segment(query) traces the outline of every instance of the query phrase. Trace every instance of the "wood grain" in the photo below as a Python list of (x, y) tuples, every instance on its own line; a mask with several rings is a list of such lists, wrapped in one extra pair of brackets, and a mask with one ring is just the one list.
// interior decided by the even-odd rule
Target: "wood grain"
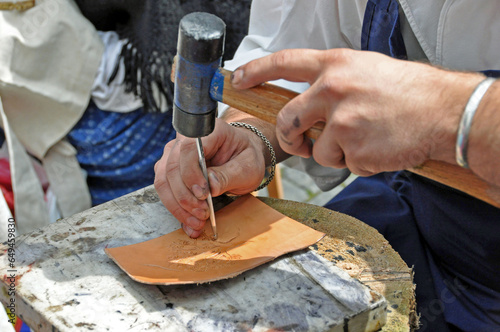
[(415, 299), (413, 279), (413, 271), (406, 264), (388, 242), (378, 231), (359, 220), (350, 216), (318, 206), (293, 201), (281, 200), (265, 197), (258, 197), (265, 203), (282, 213), (316, 230), (323, 232), (327, 235), (311, 248), (327, 259), (333, 262), (340, 268), (347, 272), (350, 276), (359, 280), (385, 297), (388, 303), (387, 323), (381, 331), (413, 331), (418, 325), (418, 318), (415, 311)]
[[(239, 90), (233, 88), (230, 79), (231, 71), (220, 69), (220, 73), (224, 75), (223, 103), (270, 123), (276, 124), (276, 117), (280, 110), (291, 100), (298, 95), (296, 92), (270, 84), (264, 83), (251, 89)], [(305, 135), (314, 139), (318, 138), (324, 128), (324, 123), (318, 123), (306, 132)]]
[(470, 195), (494, 206), (500, 208), (500, 188), (489, 183), (481, 179), (468, 169), (465, 169), (456, 165), (452, 165), (441, 161), (429, 160), (421, 165), (408, 170), (414, 173), (425, 177), (458, 190)]
[[(234, 89), (230, 81), (231, 71), (221, 69), (220, 71), (224, 76), (224, 81), (223, 102), (230, 106), (273, 124), (276, 124), (276, 116), (283, 107), (298, 94), (292, 91), (270, 84), (265, 83), (251, 89), (241, 90)], [(443, 162), (430, 160), (420, 165), (409, 170), (409, 171), (461, 191), (490, 204), (500, 208), (500, 188), (493, 185), (485, 181), (477, 176), (469, 170)], [(324, 128), (324, 123), (318, 123), (304, 134), (313, 139), (318, 139)]]

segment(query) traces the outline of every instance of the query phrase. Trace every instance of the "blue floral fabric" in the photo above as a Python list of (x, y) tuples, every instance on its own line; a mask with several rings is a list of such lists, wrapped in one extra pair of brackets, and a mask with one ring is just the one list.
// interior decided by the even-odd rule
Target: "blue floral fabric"
[(154, 180), (154, 165), (161, 156), (166, 143), (174, 138), (176, 134), (173, 128), (171, 112), (163, 113), (147, 113), (140, 109), (127, 113), (122, 113), (103, 111), (91, 102), (80, 120), (67, 136), (69, 141), (77, 150), (77, 158), (83, 170), (87, 171), (88, 183), (93, 205), (100, 204), (152, 184)]

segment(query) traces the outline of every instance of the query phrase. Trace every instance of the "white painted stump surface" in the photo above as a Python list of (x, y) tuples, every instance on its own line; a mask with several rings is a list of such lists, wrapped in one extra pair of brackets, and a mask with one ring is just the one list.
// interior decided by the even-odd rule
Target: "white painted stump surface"
[[(153, 188), (149, 187), (50, 225), (43, 229), (18, 237), (15, 256), (16, 282), (16, 311), (35, 331), (145, 331), (265, 331), (271, 329), (291, 331), (370, 331), (379, 329), (386, 319), (386, 303), (385, 299), (314, 252), (307, 250), (288, 255), (231, 279), (200, 285), (190, 285), (169, 287), (140, 284), (132, 280), (105, 255), (104, 248), (121, 246), (149, 240), (179, 228), (179, 223), (159, 202)], [(4, 277), (10, 269), (5, 245), (1, 245), (0, 272)], [(4, 304), (9, 302), (7, 281), (3, 280), (0, 299)]]

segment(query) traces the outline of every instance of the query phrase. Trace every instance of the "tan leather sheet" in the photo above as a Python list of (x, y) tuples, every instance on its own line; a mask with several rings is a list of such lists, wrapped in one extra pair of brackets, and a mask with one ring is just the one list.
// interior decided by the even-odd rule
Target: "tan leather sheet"
[(272, 260), (281, 255), (307, 247), (317, 242), (325, 235), (285, 216), (250, 195), (239, 198), (234, 202), (217, 212), (216, 216), (219, 239), (212, 240), (212, 230), (208, 222), (203, 233), (198, 239), (191, 239), (181, 229), (149, 241), (121, 247), (105, 249), (107, 255), (134, 280), (142, 283), (163, 285), (201, 283), (230, 278)]

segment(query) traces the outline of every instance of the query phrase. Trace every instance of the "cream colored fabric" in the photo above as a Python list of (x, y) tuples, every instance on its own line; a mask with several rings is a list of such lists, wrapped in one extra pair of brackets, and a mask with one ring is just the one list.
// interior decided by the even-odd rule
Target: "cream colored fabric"
[(23, 145), (37, 158), (43, 158), (48, 149), (65, 136), (80, 118), (90, 99), (90, 91), (103, 51), (103, 45), (95, 29), (81, 14), (73, 1), (61, 0), (39, 0), (35, 7), (24, 12), (10, 11), (0, 12), (0, 94), (3, 100), (4, 109), (16, 134)]
[(18, 230), (21, 234), (47, 224), (49, 219), (42, 189), (34, 171), (27, 151), (42, 162), (46, 170), (50, 185), (57, 197), (59, 209), (65, 217), (90, 207), (90, 197), (86, 183), (75, 156), (77, 152), (67, 142), (61, 141), (81, 117), (88, 104), (90, 97), (90, 91), (100, 63), (104, 48), (101, 40), (93, 25), (84, 18), (73, 0), (38, 0), (35, 7), (24, 12), (14, 11), (0, 12), (0, 96), (3, 107), (2, 116), (9, 149)]
[(29, 158), (23, 147), (20, 143), (12, 129), (0, 101), (0, 113), (3, 127), (9, 152), (11, 174), (14, 196), (14, 200), (16, 216), (16, 229), (18, 234), (23, 234), (44, 226), (49, 225), (49, 216), (47, 208), (44, 202), (44, 195), (43, 190)]
[(91, 197), (84, 177), (82, 171), (76, 158), (76, 151), (74, 147), (65, 140), (61, 140), (50, 149), (43, 160), (43, 165), (49, 180), (50, 185), (57, 198), (58, 207), (62, 217), (67, 217), (91, 207)]

